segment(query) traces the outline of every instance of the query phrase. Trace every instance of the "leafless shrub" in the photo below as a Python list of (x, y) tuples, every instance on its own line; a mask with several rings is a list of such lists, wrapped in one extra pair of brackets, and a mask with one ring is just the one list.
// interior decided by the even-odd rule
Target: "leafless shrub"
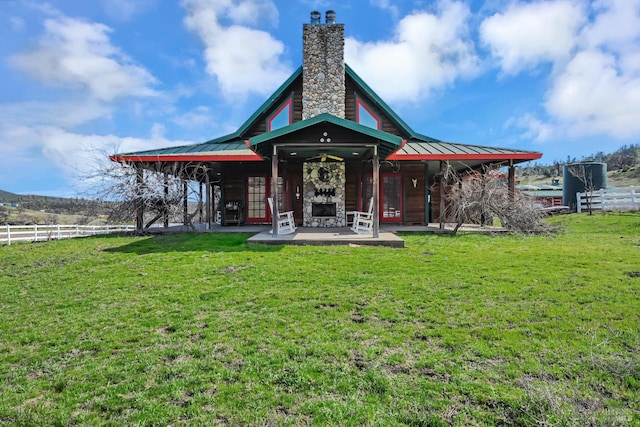
[(543, 220), (544, 216), (533, 199), (520, 192), (511, 192), (506, 181), (502, 179), (495, 169), (486, 169), (479, 173), (471, 171), (458, 172), (447, 166), (445, 179), (449, 187), (446, 197), (447, 205), (446, 217), (455, 218), (456, 222), (454, 233), (465, 223), (472, 223), (485, 225), (493, 223), (493, 219), (497, 218), (503, 227), (511, 231), (523, 233), (548, 233), (557, 231)]
[(186, 222), (194, 231), (193, 218), (203, 209), (199, 189), (199, 185), (207, 171), (206, 166), (198, 163), (180, 162), (140, 162), (136, 163), (109, 161), (108, 153), (101, 152), (94, 155), (101, 156), (93, 169), (84, 173), (83, 180), (88, 183), (86, 193), (102, 207), (93, 211), (104, 211), (106, 203), (109, 212), (107, 222), (112, 223), (134, 222), (138, 213), (145, 212), (143, 229), (147, 229), (162, 218), (182, 218), (185, 198), (198, 198), (197, 209), (185, 217)]

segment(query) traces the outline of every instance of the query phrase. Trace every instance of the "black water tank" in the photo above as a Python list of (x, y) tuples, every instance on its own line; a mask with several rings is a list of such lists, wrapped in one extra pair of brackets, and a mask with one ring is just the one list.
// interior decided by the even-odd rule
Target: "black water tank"
[(576, 192), (585, 192), (585, 189), (597, 190), (606, 188), (607, 184), (607, 167), (606, 163), (594, 162), (578, 162), (580, 163), (565, 164), (563, 170), (563, 205), (568, 206), (575, 211), (577, 202), (576, 197)]

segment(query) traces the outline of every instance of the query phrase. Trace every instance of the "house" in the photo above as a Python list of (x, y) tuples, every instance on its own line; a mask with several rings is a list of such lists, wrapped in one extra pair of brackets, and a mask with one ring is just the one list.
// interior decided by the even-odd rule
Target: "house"
[[(202, 171), (197, 179), (206, 186), (206, 217), (211, 221), (214, 212), (220, 211), (223, 224), (273, 224), (273, 232), (278, 233), (266, 199), (272, 197), (277, 211), (293, 211), (296, 224), (303, 227), (346, 227), (350, 219), (350, 212), (365, 209), (373, 197), (374, 228), (372, 234), (377, 235), (379, 224), (391, 223), (411, 225), (424, 225), (440, 219), (445, 188), (440, 183), (441, 171), (448, 165), (460, 171), (480, 171), (486, 165), (508, 166), (510, 187), (515, 192), (515, 164), (540, 158), (543, 154), (537, 152), (446, 142), (417, 133), (394, 112), (344, 61), (344, 25), (335, 23), (335, 13), (328, 10), (324, 24), (319, 12), (311, 12), (311, 23), (303, 25), (303, 63), (236, 132), (200, 144), (112, 155), (111, 160), (132, 163), (142, 169), (156, 170), (158, 164), (181, 163)], [(221, 200), (214, 206), (214, 191), (219, 192)]]

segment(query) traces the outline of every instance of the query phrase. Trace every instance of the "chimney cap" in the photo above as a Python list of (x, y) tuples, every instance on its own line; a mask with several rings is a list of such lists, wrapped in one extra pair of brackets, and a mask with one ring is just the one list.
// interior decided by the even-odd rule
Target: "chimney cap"
[(336, 12), (333, 10), (327, 10), (325, 14), (326, 24), (335, 24), (336, 22)]
[(320, 24), (321, 20), (321, 13), (318, 11), (312, 11), (310, 15), (311, 17), (311, 24)]

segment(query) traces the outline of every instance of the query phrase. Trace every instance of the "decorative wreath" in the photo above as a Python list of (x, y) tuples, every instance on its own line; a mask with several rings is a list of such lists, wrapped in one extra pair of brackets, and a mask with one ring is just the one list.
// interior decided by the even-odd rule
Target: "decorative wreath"
[(319, 168), (318, 173), (318, 177), (320, 181), (325, 182), (329, 181), (330, 177), (330, 173), (328, 169), (324, 168)]

